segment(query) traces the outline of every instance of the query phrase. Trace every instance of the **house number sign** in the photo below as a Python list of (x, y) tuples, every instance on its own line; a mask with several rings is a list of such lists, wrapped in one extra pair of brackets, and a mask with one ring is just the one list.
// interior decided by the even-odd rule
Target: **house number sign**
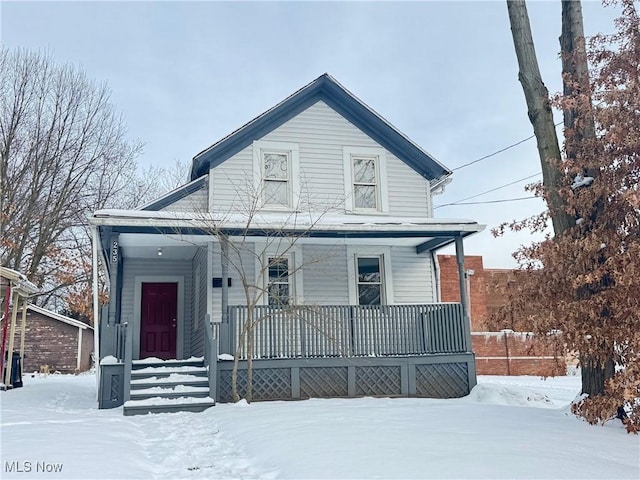
[(111, 255), (111, 262), (114, 263), (118, 263), (118, 250), (119, 246), (117, 240), (113, 240), (112, 242)]

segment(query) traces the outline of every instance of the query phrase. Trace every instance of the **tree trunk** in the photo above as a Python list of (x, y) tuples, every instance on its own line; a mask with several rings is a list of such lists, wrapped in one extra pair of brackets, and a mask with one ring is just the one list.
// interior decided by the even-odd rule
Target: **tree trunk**
[(607, 380), (613, 377), (615, 370), (614, 365), (614, 361), (611, 359), (606, 360), (604, 364), (592, 358), (585, 358), (580, 361), (581, 368), (582, 394), (587, 394), (590, 396), (601, 395), (605, 393), (605, 385)]
[(575, 224), (575, 220), (566, 213), (565, 202), (559, 194), (559, 188), (564, 178), (556, 163), (561, 161), (561, 156), (550, 103), (548, 91), (542, 80), (538, 65), (525, 2), (521, 0), (507, 0), (507, 5), (513, 39), (519, 67), (519, 79), (522, 85), (528, 109), (528, 115), (534, 130), (542, 169), (545, 197), (551, 217), (555, 235), (559, 235)]
[[(591, 91), (582, 15), (581, 2), (574, 0), (562, 0), (562, 31), (559, 39), (560, 43), (563, 73), (563, 93), (567, 97), (583, 95), (590, 100)], [(578, 145), (585, 139), (596, 139), (594, 115), (588, 114), (585, 118), (584, 109), (565, 108), (563, 112), (565, 132), (565, 151), (568, 159), (575, 159)], [(612, 358), (607, 359), (604, 365), (595, 358), (584, 357), (581, 361), (582, 393), (591, 395), (603, 395), (606, 381), (614, 376), (614, 362)], [(604, 208), (604, 203), (601, 199), (594, 204), (590, 220), (595, 222)], [(584, 167), (584, 174), (596, 178), (599, 170), (595, 167)], [(578, 118), (581, 113), (583, 118)], [(607, 321), (604, 317), (603, 323)]]

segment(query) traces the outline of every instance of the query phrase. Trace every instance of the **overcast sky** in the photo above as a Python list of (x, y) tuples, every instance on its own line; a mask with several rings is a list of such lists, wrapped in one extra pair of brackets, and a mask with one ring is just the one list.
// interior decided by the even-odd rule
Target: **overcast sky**
[[(194, 155), (326, 72), (449, 168), (455, 168), (527, 138), (533, 133), (517, 73), (517, 63), (512, 43), (505, 1), (485, 2), (155, 2), (3, 2), (1, 6), (1, 42), (9, 48), (22, 47), (50, 52), (56, 61), (80, 64), (91, 78), (109, 83), (114, 103), (124, 114), (130, 137), (146, 143), (140, 163), (168, 166), (177, 159), (189, 162)], [(525, 233), (494, 239), (489, 230), (504, 221), (528, 216), (544, 209), (540, 200), (523, 200), (477, 205), (449, 206), (436, 209), (437, 218), (470, 218), (487, 225), (486, 231), (465, 241), (466, 254), (483, 255), (485, 268), (510, 268), (516, 265), (510, 253), (533, 237)], [(535, 140), (529, 140), (514, 148), (455, 172), (453, 182), (435, 201), (436, 205), (452, 203), (540, 172)], [(558, 37), (560, 33), (560, 0), (527, 3), (542, 75), (550, 91), (557, 92), (561, 87)], [(582, 2), (586, 35), (612, 32), (616, 10), (591, 1)], [(469, 201), (489, 201), (525, 197), (525, 181)]]

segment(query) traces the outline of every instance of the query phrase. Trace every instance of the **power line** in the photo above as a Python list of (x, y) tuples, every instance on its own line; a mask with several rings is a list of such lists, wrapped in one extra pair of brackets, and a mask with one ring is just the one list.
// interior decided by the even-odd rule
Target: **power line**
[[(458, 170), (474, 164), (492, 157), (517, 146), (534, 138), (535, 138), (535, 134), (524, 139), (510, 145), (494, 152), (472, 161), (454, 168), (453, 167), (452, 171), (456, 171)], [(564, 122), (559, 122), (554, 124), (554, 126), (559, 126)]]
[[(470, 202), (456, 203), (448, 204), (448, 206), (477, 205), (485, 204), (502, 203), (516, 201), (532, 199), (539, 198), (535, 196), (528, 196), (526, 197), (521, 197), (515, 198), (503, 199), (488, 201), (474, 202)], [(434, 207), (437, 208), (439, 207)]]
[[(508, 183), (491, 189), (453, 202), (436, 206), (433, 208), (435, 209), (447, 206), (464, 204), (460, 202), (462, 202), (490, 193), (515, 184), (529, 179), (541, 175), (541, 171), (536, 173)], [(533, 198), (531, 197), (523, 197), (526, 198)], [(489, 202), (481, 202), (484, 203), (491, 203)], [(466, 203), (469, 204), (474, 204), (472, 203)]]

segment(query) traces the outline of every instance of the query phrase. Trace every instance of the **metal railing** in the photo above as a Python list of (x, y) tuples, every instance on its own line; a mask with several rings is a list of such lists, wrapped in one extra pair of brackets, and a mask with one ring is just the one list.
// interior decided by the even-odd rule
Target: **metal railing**
[(251, 323), (247, 306), (229, 306), (229, 324), (221, 323), (221, 352), (235, 354), (237, 349), (240, 358), (246, 358), (248, 341), (253, 343), (253, 358), (311, 358), (420, 355), (438, 353), (456, 353), (470, 351), (461, 303), (439, 303), (420, 305), (388, 305), (366, 306), (345, 305), (323, 306), (254, 306)]

